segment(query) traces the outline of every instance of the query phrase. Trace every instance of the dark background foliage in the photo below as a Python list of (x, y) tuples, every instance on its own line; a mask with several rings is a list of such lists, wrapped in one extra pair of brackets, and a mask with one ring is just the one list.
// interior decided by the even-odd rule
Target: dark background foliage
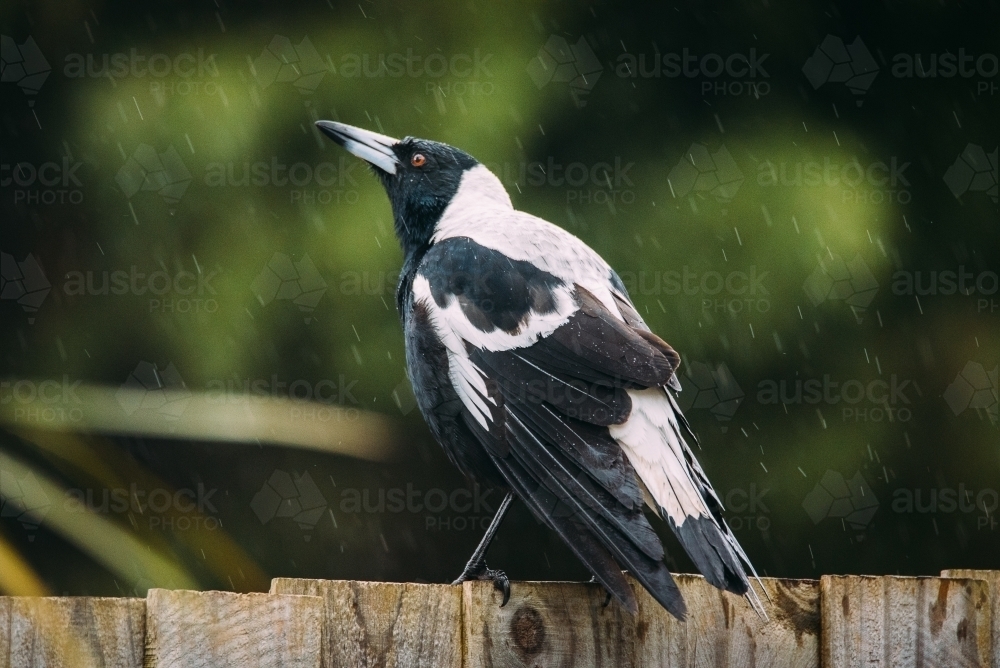
[[(701, 442), (699, 458), (726, 504), (733, 528), (762, 575), (814, 578), (826, 572), (932, 574), (943, 568), (998, 568), (1000, 467), (997, 409), (1000, 236), (997, 202), (998, 18), (997, 4), (658, 3), (150, 2), (3, 3), (2, 188), (3, 314), (0, 563), (5, 591), (122, 594), (170, 584), (242, 590), (263, 589), (271, 576), (444, 581), (456, 576), (501, 497), (462, 480), (433, 442), (409, 394), (393, 291), (401, 260), (385, 195), (360, 163), (314, 132), (312, 121), (331, 118), (397, 136), (421, 136), (460, 146), (497, 171), (518, 207), (563, 226), (595, 248), (621, 273), (648, 324), (683, 354), (683, 399)], [(127, 437), (85, 427), (72, 389), (77, 380), (117, 388), (154, 365), (169, 388), (213, 392), (217, 406), (242, 405), (239, 392), (255, 383), (279, 397), (321, 391), (328, 404), (290, 412), (297, 422), (349, 430), (372, 413), (381, 414), (402, 457), (377, 462), (256, 440), (236, 443), (170, 435), (186, 416), (143, 405), (165, 427), (157, 436)], [(559, 539), (516, 503), (488, 559), (516, 579), (581, 579), (588, 576)], [(692, 568), (665, 526), (659, 525), (675, 570)], [(137, 279), (120, 293), (101, 287), (116, 270)], [(963, 295), (945, 273), (968, 274)], [(49, 286), (40, 304), (23, 296)]]

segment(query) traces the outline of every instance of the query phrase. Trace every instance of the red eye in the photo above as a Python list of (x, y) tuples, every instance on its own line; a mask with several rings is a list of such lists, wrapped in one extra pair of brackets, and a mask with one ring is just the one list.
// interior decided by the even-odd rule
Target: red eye
[(426, 164), (427, 160), (423, 154), (417, 153), (411, 157), (411, 165), (415, 167), (421, 167)]

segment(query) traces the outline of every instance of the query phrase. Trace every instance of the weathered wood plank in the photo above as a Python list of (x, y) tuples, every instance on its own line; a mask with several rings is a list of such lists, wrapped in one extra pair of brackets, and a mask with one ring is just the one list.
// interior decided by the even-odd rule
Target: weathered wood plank
[(634, 617), (613, 601), (605, 607), (605, 592), (599, 585), (586, 583), (513, 582), (511, 601), (500, 609), (501, 596), (490, 583), (467, 582), (463, 589), (466, 667), (575, 666), (635, 666), (699, 668), (720, 666), (808, 668), (819, 665), (819, 619), (818, 582), (808, 581), (762, 579), (772, 602), (765, 602), (770, 620), (764, 623), (741, 598), (716, 590), (700, 576), (675, 575), (690, 611), (684, 624), (672, 618), (637, 582), (631, 581), (639, 603), (639, 613)]
[(628, 615), (615, 601), (603, 608), (604, 590), (597, 585), (560, 582), (511, 582), (511, 598), (504, 608), (499, 607), (503, 596), (488, 582), (469, 581), (463, 584), (463, 616), (465, 656), (464, 668), (531, 666), (561, 667), (566, 666), (618, 667), (625, 668), (635, 665), (633, 649), (635, 629)]
[(970, 667), (985, 668), (990, 665), (991, 627), (988, 586), (982, 580), (923, 577), (825, 576), (821, 579), (822, 639), (822, 658), (824, 666), (899, 668), (941, 667), (958, 668)]
[(953, 569), (942, 571), (941, 576), (952, 578), (969, 578), (982, 580), (988, 583), (991, 593), (992, 643), (992, 668), (1000, 668), (1000, 570)]
[[(682, 667), (734, 666), (788, 668), (807, 668), (819, 665), (819, 583), (814, 580), (782, 580), (766, 578), (760, 580), (768, 596), (761, 596), (768, 618), (766, 622), (754, 612), (743, 598), (717, 589), (706, 582), (702, 576), (676, 575), (676, 579), (688, 605), (688, 620), (682, 624), (667, 613), (636, 583), (632, 583), (640, 602), (640, 618), (649, 621), (640, 665), (649, 666), (661, 665)], [(653, 621), (662, 628), (661, 635), (683, 637), (683, 642), (676, 643), (675, 656), (665, 655), (659, 647)]]
[(882, 668), (934, 666), (1000, 668), (1000, 571), (949, 570), (939, 578), (824, 576), (821, 582), (763, 579), (769, 621), (764, 622), (738, 597), (714, 589), (699, 576), (675, 576), (690, 610), (685, 624), (674, 620), (633, 580), (640, 612), (632, 617), (613, 601), (606, 605), (604, 589), (591, 583), (513, 582), (511, 603), (500, 609), (500, 594), (487, 582), (468, 582), (463, 587), (393, 583), (275, 579), (269, 594), (151, 590), (148, 599), (0, 597), (0, 668), (85, 667), (241, 667), (436, 666), (453, 667), (587, 666), (697, 668), (708, 666)]
[(201, 592), (151, 589), (147, 596), (145, 668), (320, 668), (323, 630), (323, 601), (319, 597), (274, 595), (261, 593), (239, 594), (215, 591)]
[(278, 578), (272, 581), (271, 593), (300, 594), (321, 596), (325, 602), (327, 631), (324, 652), (327, 668), (356, 667), (431, 666), (445, 668), (462, 666), (461, 627), (462, 611), (461, 588), (447, 585), (400, 583), (314, 580)]
[(14, 668), (70, 667), (75, 668), (141, 668), (143, 659), (145, 601), (141, 599), (74, 597), (0, 597), (0, 666)]

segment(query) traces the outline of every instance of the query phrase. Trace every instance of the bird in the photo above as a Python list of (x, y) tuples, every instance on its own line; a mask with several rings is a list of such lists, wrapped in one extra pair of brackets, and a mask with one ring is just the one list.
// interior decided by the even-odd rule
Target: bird
[(681, 621), (686, 617), (686, 603), (664, 561), (665, 551), (643, 508), (667, 522), (698, 570), (714, 587), (743, 596), (759, 615), (767, 616), (750, 580), (758, 574), (723, 518), (723, 505), (688, 443), (697, 439), (677, 404), (679, 354), (644, 323), (618, 274), (597, 252), (563, 228), (515, 208), (500, 179), (469, 153), (447, 144), (408, 136), (401, 140), (341, 122), (316, 121), (318, 130), (352, 154), (366, 161), (386, 191), (404, 258), (395, 298), (404, 334), (407, 371), (420, 412), (452, 463), (466, 476), (507, 492), (486, 532), (454, 585), (471, 579), (492, 580), (507, 604), (511, 584), (503, 571), (487, 568), (485, 555), (514, 497), (519, 498), (541, 522), (557, 533), (609, 594), (634, 615), (638, 601), (622, 570), (632, 575), (662, 607)]

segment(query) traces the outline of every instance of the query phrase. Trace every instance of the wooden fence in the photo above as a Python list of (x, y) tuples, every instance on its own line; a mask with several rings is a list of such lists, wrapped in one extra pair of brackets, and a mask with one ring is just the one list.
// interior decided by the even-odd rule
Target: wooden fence
[(715, 590), (699, 576), (676, 576), (690, 610), (685, 624), (674, 620), (634, 582), (640, 612), (633, 617), (613, 601), (605, 607), (605, 592), (595, 584), (516, 581), (508, 606), (499, 608), (500, 596), (489, 583), (469, 582), (461, 586), (275, 578), (269, 594), (151, 590), (145, 599), (69, 597), (51, 598), (0, 597), (0, 667), (12, 667), (246, 668), (370, 666), (487, 667), (550, 666), (760, 667), (883, 667), (1000, 668), (1000, 571), (944, 571), (941, 577), (825, 576), (820, 580), (763, 579), (770, 621), (764, 623), (740, 598)]

